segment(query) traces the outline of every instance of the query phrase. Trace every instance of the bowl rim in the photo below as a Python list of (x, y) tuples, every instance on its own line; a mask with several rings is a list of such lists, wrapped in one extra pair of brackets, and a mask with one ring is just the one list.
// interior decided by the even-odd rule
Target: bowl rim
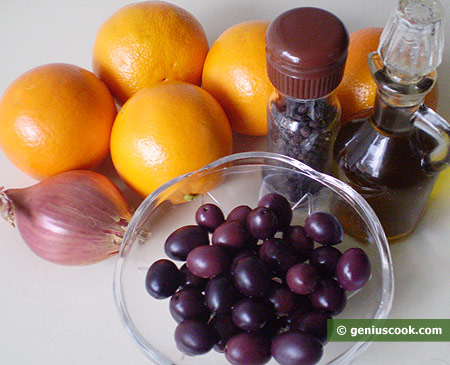
[[(371, 217), (365, 221), (371, 231), (380, 255), (382, 271), (382, 295), (380, 303), (373, 319), (386, 319), (392, 307), (394, 292), (394, 273), (389, 244), (380, 222), (374, 211), (362, 196), (351, 187), (335, 177), (317, 171), (298, 160), (278, 153), (259, 151), (247, 152), (235, 153), (216, 160), (198, 170), (178, 176), (162, 185), (146, 197), (134, 213), (125, 232), (120, 248), (114, 272), (113, 283), (113, 296), (121, 321), (131, 337), (148, 358), (157, 364), (174, 364), (146, 340), (136, 327), (128, 312), (126, 303), (122, 293), (121, 286), (122, 270), (125, 260), (127, 244), (135, 239), (140, 217), (161, 193), (175, 184), (192, 175), (238, 160), (272, 160), (290, 165), (315, 180), (319, 180), (325, 186), (342, 197), (348, 202), (352, 201), (356, 203), (354, 207), (360, 215)], [(328, 363), (337, 365), (351, 362), (368, 347), (372, 342), (355, 342), (350, 348)]]

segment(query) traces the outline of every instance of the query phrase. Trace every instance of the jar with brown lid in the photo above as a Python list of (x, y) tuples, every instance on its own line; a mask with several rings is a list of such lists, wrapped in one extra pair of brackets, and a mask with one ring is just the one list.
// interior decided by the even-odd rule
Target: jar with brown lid
[[(268, 102), (268, 149), (272, 152), (283, 154), (297, 159), (319, 171), (327, 173), (332, 173), (332, 153), (335, 139), (338, 131), (341, 108), (334, 91), (342, 79), (349, 40), (348, 33), (344, 25), (336, 16), (325, 10), (312, 7), (301, 7), (286, 11), (271, 22), (266, 34), (266, 55), (268, 76), (275, 89)], [(308, 192), (315, 193), (319, 188), (310, 182), (298, 181), (298, 176), (286, 174), (284, 181), (278, 182), (290, 200), (296, 201)]]

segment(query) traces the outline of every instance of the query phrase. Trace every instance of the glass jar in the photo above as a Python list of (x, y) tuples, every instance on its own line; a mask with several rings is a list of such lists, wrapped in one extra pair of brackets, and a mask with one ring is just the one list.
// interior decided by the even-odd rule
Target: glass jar
[[(450, 159), (450, 125), (437, 114), (423, 104), (424, 97), (433, 87), (436, 76), (435, 69), (441, 61), (442, 49), (442, 33), (441, 22), (442, 10), (438, 1), (414, 0), (400, 0), (382, 35), (378, 51), (369, 55), (369, 64), (372, 75), (377, 85), (377, 94), (373, 108), (366, 113), (362, 113), (344, 124), (339, 132), (335, 146), (335, 175), (358, 191), (372, 207), (379, 218), (390, 243), (407, 237), (418, 224), (431, 191), (440, 171), (448, 166)], [(348, 233), (359, 236), (358, 221), (337, 206), (336, 212)]]
[[(266, 53), (268, 77), (275, 89), (268, 102), (268, 151), (283, 154), (301, 161), (319, 171), (330, 174), (332, 170), (332, 152), (340, 122), (341, 108), (334, 91), (342, 79), (346, 59), (349, 40), (348, 33), (342, 22), (334, 15), (322, 9), (310, 7), (302, 7), (286, 11), (271, 22), (266, 34)], [(279, 176), (273, 184), (293, 201), (297, 201), (306, 193), (314, 193), (320, 190), (320, 185), (314, 186), (309, 182), (295, 180), (287, 171), (286, 176)]]
[[(299, 160), (319, 171), (330, 174), (332, 170), (332, 155), (334, 143), (339, 127), (339, 122), (341, 111), (340, 103), (333, 92), (323, 97), (315, 99), (296, 99), (281, 93), (277, 89), (268, 100), (268, 129), (269, 151), (289, 156)], [(291, 181), (286, 188), (289, 189), (289, 194), (293, 200), (300, 199), (305, 192), (314, 193), (321, 189), (319, 183), (311, 186), (312, 182)]]

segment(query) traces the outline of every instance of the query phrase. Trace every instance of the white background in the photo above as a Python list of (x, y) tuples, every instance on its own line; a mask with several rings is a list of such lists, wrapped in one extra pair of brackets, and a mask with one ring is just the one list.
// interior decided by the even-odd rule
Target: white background
[[(115, 258), (88, 267), (64, 267), (46, 262), (31, 253), (15, 229), (3, 220), (0, 224), (0, 289), (0, 363), (10, 365), (37, 364), (100, 364), (148, 364), (149, 362), (133, 343), (120, 322), (113, 300), (112, 281)], [(25, 0), (16, 1), (0, 0), (0, 94), (18, 76), (29, 69), (45, 63), (67, 62), (91, 69), (91, 52), (96, 32), (103, 21), (127, 2), (118, 0), (37, 1)], [(423, 219), (413, 236), (391, 247), (397, 283), (391, 318), (450, 318), (450, 191), (448, 196), (429, 203)], [(350, 32), (366, 26), (384, 26), (395, 0), (285, 0), (281, 1), (251, 0), (175, 0), (171, 2), (183, 7), (195, 15), (205, 29), (210, 45), (227, 27), (245, 20), (262, 19), (270, 20), (285, 10), (299, 6), (317, 6), (331, 11), (343, 20)], [(413, 364), (428, 365), (450, 364), (450, 343), (373, 343), (355, 364)], [(441, 0), (446, 12), (446, 43), (443, 63), (439, 69), (440, 97), (439, 113), (450, 121), (450, 0)], [(0, 151), (0, 186), (23, 187), (35, 183), (11, 164)], [(263, 146), (261, 139), (237, 137), (236, 152)]]

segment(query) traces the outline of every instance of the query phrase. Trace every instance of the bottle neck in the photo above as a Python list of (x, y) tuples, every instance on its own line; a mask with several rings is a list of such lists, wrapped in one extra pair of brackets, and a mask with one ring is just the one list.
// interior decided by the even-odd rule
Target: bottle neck
[(414, 127), (414, 115), (418, 109), (421, 103), (410, 106), (403, 106), (393, 105), (389, 103), (386, 97), (379, 92), (377, 92), (374, 105), (372, 112), (372, 123), (379, 129), (386, 133), (396, 135), (407, 134), (411, 133)]
[(434, 85), (436, 78), (435, 72), (423, 77), (412, 79), (405, 79), (394, 77), (386, 68), (377, 54), (374, 53), (369, 56), (369, 64), (372, 74), (377, 86), (377, 92), (374, 106), (371, 115), (372, 123), (379, 129), (387, 133), (396, 135), (412, 133), (414, 127), (415, 113), (423, 102), (426, 94), (431, 90)]

